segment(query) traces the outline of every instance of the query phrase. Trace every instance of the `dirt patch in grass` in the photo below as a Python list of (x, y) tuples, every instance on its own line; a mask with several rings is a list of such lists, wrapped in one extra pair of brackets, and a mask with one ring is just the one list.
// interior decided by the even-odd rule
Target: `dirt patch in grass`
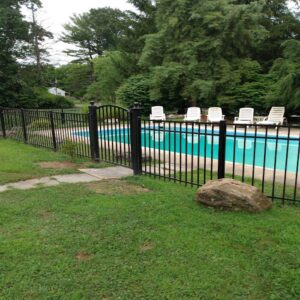
[(140, 252), (145, 252), (150, 250), (154, 248), (154, 245), (152, 243), (148, 242), (144, 243), (140, 248)]
[(46, 210), (44, 211), (39, 212), (39, 216), (40, 218), (45, 220), (49, 220), (53, 217), (53, 213), (49, 211)]
[(87, 261), (91, 259), (91, 255), (87, 253), (83, 252), (78, 252), (75, 257), (77, 257), (75, 258), (79, 261)]
[(269, 238), (265, 238), (260, 240), (256, 243), (257, 248), (262, 250), (272, 248), (270, 247), (274, 247), (276, 246), (276, 242), (270, 237)]
[(54, 161), (52, 162), (42, 162), (38, 164), (41, 168), (48, 169), (73, 169), (79, 167), (79, 165), (75, 163), (66, 161), (62, 162)]
[(146, 188), (142, 186), (127, 182), (128, 181), (122, 180), (106, 180), (98, 182), (86, 184), (87, 188), (101, 194), (108, 195), (126, 195), (124, 196), (133, 195), (149, 192), (150, 191)]

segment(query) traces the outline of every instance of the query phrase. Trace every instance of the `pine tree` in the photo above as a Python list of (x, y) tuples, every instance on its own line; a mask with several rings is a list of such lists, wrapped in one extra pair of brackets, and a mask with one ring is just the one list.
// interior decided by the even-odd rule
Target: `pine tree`
[(31, 15), (31, 20), (29, 23), (29, 49), (28, 56), (32, 57), (34, 62), (36, 74), (37, 74), (38, 80), (41, 84), (42, 80), (41, 76), (42, 74), (42, 69), (44, 64), (48, 63), (48, 58), (49, 52), (45, 44), (46, 39), (52, 39), (53, 35), (50, 31), (46, 30), (38, 20), (38, 12), (41, 7), (39, 2), (37, 3), (32, 1), (28, 3), (27, 7), (30, 11)]

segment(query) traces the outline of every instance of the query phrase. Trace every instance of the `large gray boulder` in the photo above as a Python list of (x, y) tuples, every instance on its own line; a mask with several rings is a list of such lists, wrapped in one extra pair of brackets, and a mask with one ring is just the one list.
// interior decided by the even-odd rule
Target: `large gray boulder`
[(203, 204), (207, 206), (213, 207), (217, 209), (223, 210), (238, 211), (259, 212), (272, 208), (272, 201), (268, 198), (259, 190), (255, 187), (232, 179), (220, 179), (210, 181), (200, 188), (198, 190), (196, 196), (196, 201)]

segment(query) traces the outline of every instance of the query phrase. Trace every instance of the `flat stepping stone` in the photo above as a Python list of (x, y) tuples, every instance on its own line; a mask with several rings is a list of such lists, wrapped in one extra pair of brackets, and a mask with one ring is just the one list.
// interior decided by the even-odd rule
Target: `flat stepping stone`
[(68, 175), (59, 175), (51, 177), (54, 178), (59, 183), (76, 183), (89, 182), (101, 180), (99, 178), (86, 174), (70, 174)]
[(104, 179), (118, 179), (129, 176), (133, 175), (133, 170), (123, 167), (119, 166), (115, 167), (96, 169), (83, 169), (79, 170), (84, 173), (62, 175), (58, 175), (50, 177), (44, 177), (37, 179), (31, 179), (8, 184), (0, 186), (0, 193), (10, 190), (10, 189), (27, 190), (39, 187), (45, 187), (56, 186), (62, 183), (82, 183), (100, 181)]
[(3, 192), (7, 191), (9, 188), (6, 186), (0, 186), (0, 193)]
[(60, 183), (56, 181), (49, 177), (42, 177), (44, 178), (36, 179), (32, 179), (24, 181), (20, 181), (15, 183), (11, 183), (0, 187), (0, 192), (1, 190), (1, 188), (5, 190), (12, 189), (26, 190), (40, 186), (55, 186), (59, 184)]
[(133, 170), (125, 167), (118, 166), (116, 167), (111, 167), (99, 169), (80, 169), (81, 172), (85, 173), (100, 179), (118, 179), (123, 177), (132, 176), (133, 174)]

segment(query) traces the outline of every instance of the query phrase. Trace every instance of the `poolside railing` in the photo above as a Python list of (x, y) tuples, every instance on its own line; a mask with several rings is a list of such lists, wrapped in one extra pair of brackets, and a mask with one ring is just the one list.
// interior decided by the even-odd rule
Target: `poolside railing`
[(3, 137), (9, 138), (35, 146), (56, 150), (61, 150), (67, 142), (72, 142), (74, 154), (79, 157), (91, 157), (90, 150), (90, 144), (89, 137), (80, 137), (75, 135), (74, 132), (82, 130), (88, 130), (89, 126), (89, 115), (80, 113), (65, 113), (41, 110), (9, 109), (0, 109), (0, 131)]
[(142, 173), (170, 181), (177, 181), (192, 186), (201, 186), (209, 180), (227, 177), (242, 181), (257, 187), (272, 199), (295, 202), (300, 201), (300, 182), (298, 178), (300, 170), (300, 127), (279, 126), (275, 128), (271, 126), (245, 125), (236, 126), (225, 122), (216, 123), (194, 122), (165, 121), (153, 122), (146, 119), (142, 121), (142, 149), (144, 157), (148, 157), (148, 161), (143, 164)]
[(144, 174), (170, 181), (177, 182), (196, 187), (204, 185), (209, 180), (221, 178), (230, 178), (245, 182), (257, 187), (268, 196), (274, 200), (279, 200), (283, 203), (287, 201), (295, 203), (300, 201), (300, 126), (278, 126), (236, 125), (223, 121), (219, 123), (168, 121), (161, 121), (155, 122), (140, 117), (140, 111), (138, 107), (129, 110), (113, 105), (107, 105), (98, 107), (91, 105), (88, 113), (72, 113), (37, 110), (7, 109), (0, 109), (0, 135), (36, 146), (43, 147), (59, 151), (63, 149), (66, 142), (72, 143), (76, 156), (89, 158), (95, 161), (105, 161), (109, 163), (130, 167), (134, 169), (135, 174)]

